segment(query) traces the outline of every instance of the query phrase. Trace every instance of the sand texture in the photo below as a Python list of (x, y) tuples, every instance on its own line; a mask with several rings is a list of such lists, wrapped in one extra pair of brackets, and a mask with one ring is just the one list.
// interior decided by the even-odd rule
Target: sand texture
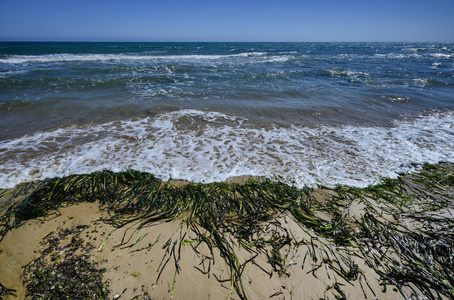
[[(0, 284), (13, 291), (8, 297), (4, 291), (4, 299), (31, 299), (32, 294), (26, 297), (30, 276), (23, 270), (30, 269), (40, 257), (49, 265), (63, 261), (71, 255), (86, 255), (102, 272), (102, 279), (109, 292), (107, 299), (334, 299), (403, 299), (417, 294), (422, 297), (424, 288), (408, 279), (393, 284), (388, 267), (394, 264), (404, 269), (415, 270), (406, 259), (405, 248), (398, 252), (400, 240), (388, 241), (370, 228), (370, 238), (364, 234), (367, 218), (371, 213), (384, 224), (392, 223), (405, 239), (407, 230), (429, 233), (427, 221), (409, 213), (396, 216), (382, 197), (353, 197), (354, 193), (342, 194), (342, 190), (324, 189), (310, 191), (313, 214), (305, 221), (289, 207), (273, 210), (264, 221), (248, 220), (224, 216), (225, 220), (210, 231), (204, 224), (186, 213), (173, 218), (159, 219), (144, 225), (145, 215), (131, 221), (137, 214), (129, 215), (120, 227), (113, 221), (119, 217), (99, 201), (63, 204), (56, 213), (23, 221), (20, 226), (6, 233), (0, 243)], [(431, 197), (444, 201), (436, 210), (426, 205), (427, 214), (440, 221), (438, 225), (444, 228), (444, 239), (429, 236), (439, 257), (452, 255), (452, 227), (443, 227), (445, 222), (452, 224), (452, 180), (428, 192), (424, 193), (411, 177), (403, 185), (406, 194), (424, 196), (427, 203), (435, 201)], [(337, 233), (328, 234), (326, 230), (311, 226), (316, 223), (333, 226), (338, 215), (342, 217), (342, 227), (334, 230), (347, 230), (352, 233), (352, 241), (336, 241)], [(56, 237), (64, 232), (71, 232), (59, 240), (53, 249), (48, 246), (49, 237)], [(427, 290), (435, 297), (449, 299), (451, 295), (440, 292), (439, 296), (429, 283)], [(422, 213), (421, 204), (417, 202), (405, 206)], [(67, 254), (70, 244), (76, 242), (74, 254)], [(421, 260), (430, 260), (425, 251), (420, 251)], [(445, 264), (448, 273), (452, 271), (452, 262)], [(453, 278), (445, 278), (448, 287), (452, 284)], [(176, 189), (183, 189), (186, 185), (178, 182)], [(333, 209), (320, 209), (334, 206), (338, 214), (333, 214)], [(246, 234), (234, 226), (248, 229)], [(425, 272), (425, 266), (421, 263), (420, 272)], [(249, 218), (250, 214), (243, 214), (241, 218)], [(438, 263), (432, 262), (434, 268), (438, 268)], [(3, 196), (4, 204), (9, 197)]]

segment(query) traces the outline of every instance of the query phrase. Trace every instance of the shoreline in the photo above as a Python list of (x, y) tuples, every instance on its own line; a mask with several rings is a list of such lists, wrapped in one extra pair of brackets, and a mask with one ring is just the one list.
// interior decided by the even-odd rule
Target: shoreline
[[(25, 298), (26, 286), (22, 284), (24, 266), (47, 265), (55, 269), (58, 263), (85, 254), (98, 270), (103, 270), (103, 280), (111, 294), (101, 299), (193, 299), (228, 298), (238, 299), (329, 298), (344, 297), (348, 299), (366, 298), (394, 299), (415, 293), (427, 297), (440, 295), (447, 299), (454, 296), (453, 279), (436, 277), (435, 273), (452, 274), (452, 224), (454, 209), (454, 164), (442, 163), (437, 165), (425, 165), (420, 173), (403, 175), (396, 179), (383, 179), (380, 184), (366, 188), (339, 187), (332, 189), (298, 189), (266, 179), (241, 177), (232, 179), (229, 183), (195, 184), (178, 180), (166, 184), (141, 172), (77, 175), (46, 181), (51, 184), (36, 183), (35, 197), (27, 200), (34, 209), (42, 207), (43, 198), (50, 199), (38, 216), (35, 211), (27, 211), (32, 215), (8, 214), (3, 202), (1, 209), (3, 238), (0, 242), (0, 283), (20, 299)], [(9, 203), (17, 205), (11, 210), (27, 212), (26, 205), (18, 205), (30, 190)], [(61, 236), (54, 248), (49, 246), (49, 237)], [(419, 276), (418, 271), (433, 281), (428, 283)], [(156, 201), (157, 206), (150, 205), (145, 199)], [(36, 271), (30, 266), (28, 278)], [(111, 180), (105, 186), (97, 184)], [(113, 203), (106, 195), (116, 199)]]
[(221, 112), (182, 109), (152, 117), (123, 120), (108, 123), (76, 124), (56, 128), (6, 141), (0, 142), (1, 161), (0, 168), (1, 188), (12, 188), (20, 183), (78, 174), (87, 174), (104, 169), (120, 172), (129, 168), (153, 174), (165, 180), (173, 178), (205, 183), (222, 181), (232, 176), (248, 174), (265, 176), (272, 179), (277, 173), (287, 182), (301, 187), (320, 184), (333, 187), (337, 184), (365, 187), (382, 177), (396, 178), (398, 174), (413, 171), (416, 165), (446, 161), (454, 162), (453, 148), (452, 139), (453, 110), (421, 113), (413, 118), (401, 118), (383, 126), (319, 126), (315, 127), (270, 125), (266, 128), (253, 126)]

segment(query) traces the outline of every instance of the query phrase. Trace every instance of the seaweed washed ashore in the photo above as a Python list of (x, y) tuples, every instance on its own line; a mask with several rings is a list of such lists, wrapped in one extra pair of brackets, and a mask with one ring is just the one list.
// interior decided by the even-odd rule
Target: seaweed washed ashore
[(301, 189), (283, 183), (262, 179), (252, 179), (241, 182), (199, 184), (161, 181), (151, 174), (129, 170), (117, 173), (105, 171), (82, 175), (75, 175), (22, 185), (2, 192), (0, 228), (0, 299), (30, 298), (37, 299), (192, 299), (358, 299), (448, 299), (454, 296), (454, 163), (441, 163), (437, 165), (422, 165), (418, 173), (403, 175), (396, 179), (383, 179), (379, 184), (363, 188), (348, 187)]

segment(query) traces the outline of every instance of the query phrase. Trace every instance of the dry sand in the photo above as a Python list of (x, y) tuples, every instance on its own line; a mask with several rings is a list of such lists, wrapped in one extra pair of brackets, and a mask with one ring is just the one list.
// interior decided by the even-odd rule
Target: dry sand
[[(156, 223), (136, 231), (137, 223), (117, 229), (99, 220), (107, 213), (99, 210), (97, 203), (83, 203), (59, 209), (60, 215), (43, 220), (30, 220), (14, 231), (8, 233), (0, 243), (0, 283), (9, 288), (17, 290), (17, 298), (11, 297), (6, 299), (25, 299), (25, 288), (22, 281), (23, 268), (40, 255), (44, 245), (40, 243), (46, 235), (61, 228), (71, 228), (78, 225), (90, 225), (82, 235), (85, 243), (89, 242), (96, 247), (90, 253), (90, 259), (99, 263), (99, 267), (107, 270), (103, 278), (109, 283), (110, 299), (241, 299), (230, 285), (230, 269), (215, 247), (213, 251), (214, 258), (205, 244), (195, 247), (196, 243), (192, 242), (196, 235), (182, 220)], [(304, 242), (281, 249), (282, 253), (286, 258), (286, 269), (280, 274), (273, 271), (265, 255), (261, 253), (247, 264), (242, 275), (242, 282), (247, 299), (335, 299), (339, 293), (334, 289), (336, 282), (348, 299), (401, 299), (400, 293), (391, 287), (384, 293), (377, 274), (362, 259), (352, 255), (353, 260), (363, 272), (359, 279), (348, 282), (322, 261), (327, 258), (333, 259), (341, 256), (348, 257), (346, 248), (336, 248), (334, 244), (301, 227), (286, 214), (275, 217), (282, 227), (270, 226), (269, 232), (287, 230), (295, 240)], [(239, 263), (243, 263), (253, 257), (251, 253), (234, 244)], [(330, 190), (319, 190), (314, 195), (315, 199), (322, 202), (334, 192)], [(349, 209), (349, 214), (353, 216), (362, 215), (362, 207), (353, 205)], [(172, 252), (170, 248), (182, 239), (185, 240), (179, 252)], [(242, 182), (245, 178), (234, 178), (232, 182)], [(186, 184), (177, 180), (176, 185)], [(352, 249), (347, 250), (352, 254), (356, 250)]]
[[(12, 232), (8, 233), (0, 244), (0, 281), (6, 287), (17, 290), (17, 299), (25, 299), (25, 292), (21, 278), (23, 267), (39, 256), (41, 248), (40, 241), (51, 232), (61, 228), (70, 228), (77, 225), (89, 225), (84, 236), (85, 241), (93, 244), (97, 248), (91, 252), (91, 259), (100, 263), (101, 267), (106, 268), (105, 278), (110, 284), (111, 298), (121, 295), (121, 299), (148, 299), (170, 299), (176, 266), (173, 257), (169, 260), (158, 280), (159, 266), (170, 257), (165, 244), (171, 238), (171, 244), (185, 234), (185, 239), (190, 240), (196, 236), (181, 222), (168, 222), (158, 224), (136, 231), (134, 226), (116, 229), (98, 220), (103, 216), (95, 203), (83, 203), (61, 209), (61, 215), (44, 221), (32, 220)], [(273, 273), (263, 253), (254, 259), (255, 264), (249, 263), (246, 267), (242, 276), (244, 289), (248, 299), (304, 299), (335, 298), (331, 290), (326, 289), (337, 282), (344, 284), (343, 289), (348, 299), (360, 299), (364, 298), (373, 299), (374, 296), (363, 280), (363, 289), (357, 281), (352, 285), (341, 278), (332, 271), (323, 267), (311, 272), (316, 264), (308, 255), (310, 246), (300, 245), (286, 249), (288, 265), (287, 274), (280, 275)], [(210, 273), (203, 274), (202, 269), (208, 270), (209, 262), (201, 263), (203, 255), (211, 257), (207, 247), (199, 247), (196, 254), (192, 243), (182, 246), (179, 273), (176, 277), (173, 294), (173, 299), (240, 299), (235, 291), (231, 289), (229, 279), (230, 272), (219, 252), (215, 250), (214, 264), (210, 266)], [(296, 224), (290, 217), (284, 215), (276, 219), (298, 240), (311, 240), (311, 236)], [(377, 275), (355, 257), (355, 261), (363, 271), (375, 294), (383, 289), (378, 286)], [(143, 236), (142, 240), (131, 248), (117, 247), (124, 237), (131, 238), (129, 246)], [(381, 299), (394, 299), (401, 296), (392, 290), (385, 293), (376, 295)], [(246, 251), (236, 247), (240, 262), (250, 259), (252, 255)], [(315, 245), (330, 244), (319, 237), (313, 241)], [(316, 249), (316, 254), (320, 262), (323, 254)], [(271, 278), (261, 267), (272, 274)], [(226, 281), (222, 283), (215, 278)]]

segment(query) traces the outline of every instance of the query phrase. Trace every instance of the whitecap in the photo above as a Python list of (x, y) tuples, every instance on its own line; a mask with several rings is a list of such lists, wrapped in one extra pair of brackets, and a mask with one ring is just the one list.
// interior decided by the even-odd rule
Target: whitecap
[(449, 58), (454, 57), (454, 55), (453, 54), (439, 53), (434, 53), (432, 54), (431, 55), (431, 56), (439, 58)]
[(35, 63), (64, 62), (90, 62), (129, 61), (189, 61), (212, 60), (216, 60), (234, 58), (245, 58), (266, 56), (267, 52), (249, 52), (245, 53), (225, 55), (141, 55), (119, 54), (59, 54), (37, 55), (19, 55), (9, 56), (0, 60), (0, 64), (12, 64)]

